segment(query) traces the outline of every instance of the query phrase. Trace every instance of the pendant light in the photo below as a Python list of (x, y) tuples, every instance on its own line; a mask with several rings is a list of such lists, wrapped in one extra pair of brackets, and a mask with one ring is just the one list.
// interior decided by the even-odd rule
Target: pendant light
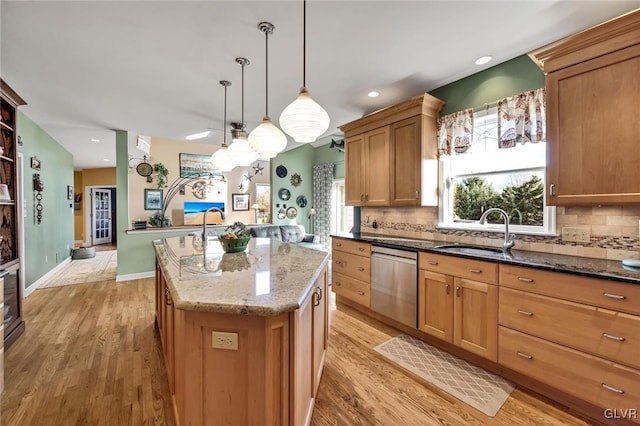
[(221, 146), (211, 157), (211, 161), (215, 169), (221, 170), (223, 172), (230, 172), (237, 164), (231, 159), (226, 141), (226, 129), (227, 103), (227, 89), (232, 83), (226, 80), (222, 80), (219, 82), (224, 88), (224, 108), (223, 131), (223, 142)]
[(272, 123), (268, 114), (268, 36), (274, 32), (275, 28), (272, 23), (262, 22), (258, 26), (259, 30), (265, 34), (266, 45), (266, 61), (265, 96), (266, 100), (265, 105), (265, 115), (263, 118), (262, 123), (249, 134), (249, 144), (262, 158), (272, 158), (285, 149), (287, 144), (287, 139), (285, 134)]
[(282, 111), (280, 118), (280, 124), (283, 130), (292, 137), (297, 142), (304, 143), (313, 142), (328, 129), (330, 121), (328, 114), (319, 104), (312, 99), (307, 90), (306, 85), (306, 0), (303, 3), (303, 85), (297, 98)]
[(258, 159), (258, 153), (251, 148), (247, 139), (247, 135), (245, 130), (244, 117), (244, 67), (250, 64), (249, 60), (240, 56), (234, 61), (241, 66), (242, 70), (241, 90), (242, 94), (241, 110), (242, 123), (231, 123), (232, 127), (231, 133), (233, 141), (229, 149), (229, 156), (238, 166), (245, 167), (249, 167), (252, 163)]

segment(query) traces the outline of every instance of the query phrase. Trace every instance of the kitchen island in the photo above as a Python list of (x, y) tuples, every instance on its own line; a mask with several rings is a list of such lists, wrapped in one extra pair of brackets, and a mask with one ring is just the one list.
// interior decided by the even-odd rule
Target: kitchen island
[(227, 254), (216, 240), (208, 241), (205, 254), (199, 234), (153, 241), (156, 254), (156, 321), (160, 333), (177, 424), (187, 425), (272, 425), (300, 425), (309, 424), (323, 366), (328, 334), (327, 265), (329, 255), (325, 252), (262, 238), (252, 238), (246, 252)]

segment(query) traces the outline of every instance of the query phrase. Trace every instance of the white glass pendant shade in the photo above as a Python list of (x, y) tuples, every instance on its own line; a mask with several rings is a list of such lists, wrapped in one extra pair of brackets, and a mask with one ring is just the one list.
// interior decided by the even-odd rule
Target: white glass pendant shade
[(236, 162), (232, 160), (230, 156), (228, 151), (229, 149), (225, 143), (211, 156), (211, 161), (215, 169), (217, 169), (223, 172), (228, 172), (232, 170), (236, 166)]
[(243, 138), (237, 138), (231, 145), (228, 150), (228, 154), (232, 161), (234, 161), (238, 166), (245, 167), (249, 167), (252, 163), (258, 159), (258, 153), (251, 148), (248, 141)]
[(272, 158), (285, 149), (287, 144), (287, 139), (285, 134), (277, 127), (273, 124), (268, 116), (265, 116), (261, 124), (258, 126), (250, 133), (248, 138), (250, 146), (263, 158)]
[(300, 91), (297, 98), (282, 111), (280, 118), (280, 124), (283, 130), (293, 138), (297, 142), (304, 143), (313, 142), (329, 128), (330, 120), (328, 113), (316, 102), (311, 97), (304, 86)]

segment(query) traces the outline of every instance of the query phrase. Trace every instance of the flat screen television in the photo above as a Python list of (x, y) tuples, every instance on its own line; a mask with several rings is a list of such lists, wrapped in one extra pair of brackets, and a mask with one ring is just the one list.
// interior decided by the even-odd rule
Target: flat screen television
[[(216, 207), (225, 212), (225, 202), (192, 201), (184, 201), (184, 225), (202, 225), (205, 211), (212, 207)], [(207, 216), (207, 224), (217, 224), (225, 222), (220, 213), (215, 211), (209, 213)]]

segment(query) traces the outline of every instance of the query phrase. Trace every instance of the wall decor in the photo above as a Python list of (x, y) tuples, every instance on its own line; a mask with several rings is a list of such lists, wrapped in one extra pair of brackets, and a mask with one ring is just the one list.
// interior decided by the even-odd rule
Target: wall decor
[(42, 216), (43, 206), (41, 202), (43, 198), (42, 193), (44, 189), (44, 185), (40, 179), (40, 175), (36, 173), (33, 176), (33, 186), (35, 194), (34, 196), (35, 200), (35, 220), (36, 224), (41, 224), (42, 220)]
[(263, 174), (264, 166), (263, 166), (259, 163), (257, 163), (256, 166), (253, 166), (254, 171), (254, 175), (258, 175), (258, 174), (262, 175)]
[(286, 201), (290, 199), (291, 195), (289, 190), (285, 188), (281, 188), (278, 192), (278, 195), (281, 200)]
[(221, 171), (215, 169), (210, 155), (205, 155), (184, 153), (180, 153), (179, 155), (180, 177), (207, 177), (210, 175), (219, 178), (223, 177)]
[(283, 165), (279, 165), (276, 169), (276, 175), (281, 178), (282, 178), (286, 177), (288, 172), (287, 168)]
[(248, 211), (250, 206), (249, 199), (249, 194), (238, 194), (234, 193), (232, 196), (232, 211)]
[(73, 186), (69, 185), (67, 187), (67, 198), (68, 200), (72, 200), (74, 199)]
[(147, 162), (147, 158), (148, 157), (144, 156), (143, 161), (139, 163), (136, 167), (136, 171), (140, 176), (145, 177), (150, 177), (153, 172), (153, 166), (149, 163)]
[(281, 220), (285, 219), (285, 214), (286, 216), (285, 210), (282, 208), (281, 208), (278, 210), (277, 217), (280, 221)]
[(163, 204), (163, 189), (144, 189), (144, 210), (162, 210)]
[(308, 201), (307, 200), (306, 196), (302, 195), (299, 195), (296, 199), (296, 203), (298, 206), (298, 207), (302, 208), (306, 207)]
[(247, 174), (243, 175), (243, 178), (247, 180), (245, 181), (251, 182), (251, 181), (253, 177), (253, 175), (252, 177), (249, 173), (245, 173)]
[(41, 162), (36, 156), (32, 156), (30, 160), (31, 160), (31, 168), (39, 171), (41, 168)]
[[(225, 202), (193, 201), (186, 201), (183, 203), (184, 217), (184, 225), (202, 225), (204, 218), (204, 213), (210, 208), (217, 208), (224, 212), (225, 210)], [(207, 215), (207, 223), (210, 224), (222, 223), (224, 221), (219, 213), (220, 212), (212, 212)]]
[(297, 187), (302, 183), (302, 179), (300, 175), (297, 173), (293, 173), (290, 178), (290, 182), (292, 186)]
[(297, 209), (294, 207), (289, 207), (286, 211), (286, 217), (289, 219), (295, 219), (297, 216)]

